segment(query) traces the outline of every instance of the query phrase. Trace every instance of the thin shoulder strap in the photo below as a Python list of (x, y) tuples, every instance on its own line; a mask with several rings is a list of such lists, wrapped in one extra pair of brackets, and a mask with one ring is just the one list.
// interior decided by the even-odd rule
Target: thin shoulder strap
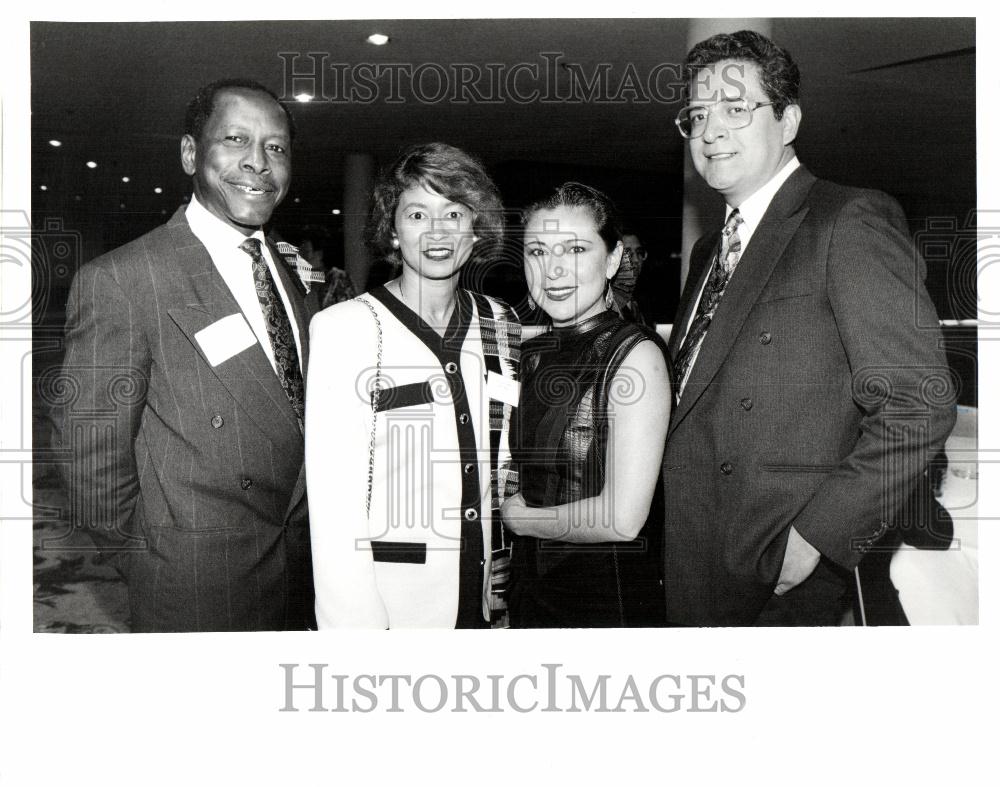
[(355, 299), (368, 308), (375, 322), (377, 333), (376, 371), (371, 395), (372, 409), (372, 419), (369, 446), (369, 460), (367, 482), (366, 505), (366, 515), (370, 516), (370, 507), (372, 498), (377, 414), (379, 406), (381, 388), (382, 344), (382, 326), (376, 310), (369, 300), (364, 296), (359, 296)]

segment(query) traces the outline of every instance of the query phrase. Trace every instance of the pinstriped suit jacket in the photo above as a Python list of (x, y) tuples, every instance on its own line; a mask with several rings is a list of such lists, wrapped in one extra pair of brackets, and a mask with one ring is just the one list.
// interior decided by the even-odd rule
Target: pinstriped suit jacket
[[(205, 249), (191, 231), (181, 207), (167, 224), (83, 267), (75, 278), (68, 304), (63, 396), (54, 408), (55, 442), (73, 454), (64, 471), (74, 523), (88, 531), (128, 581), (133, 631), (210, 631), (302, 629), (312, 622), (313, 596), (303, 464), (303, 440), (292, 408), (259, 343), (212, 367), (194, 334), (240, 309)], [(291, 301), (301, 340), (303, 372), (308, 358), (308, 320), (311, 315), (300, 282), (281, 263), (276, 267)]]
[[(755, 620), (778, 580), (790, 526), (829, 559), (849, 570), (883, 531), (931, 457), (942, 446), (955, 420), (954, 395), (934, 307), (924, 286), (925, 266), (914, 250), (900, 205), (883, 193), (839, 186), (816, 178), (800, 166), (776, 194), (743, 254), (716, 312), (682, 396), (671, 416), (663, 464), (666, 513), (665, 579), (668, 620), (694, 625), (745, 625)], [(718, 239), (714, 232), (696, 243), (676, 325), (687, 326)], [(669, 348), (675, 357), (684, 331), (674, 330)]]

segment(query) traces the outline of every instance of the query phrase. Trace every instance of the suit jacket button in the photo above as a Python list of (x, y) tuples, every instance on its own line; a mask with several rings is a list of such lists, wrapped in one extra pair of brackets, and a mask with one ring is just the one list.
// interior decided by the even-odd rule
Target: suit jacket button
[(470, 421), (470, 417), (467, 413), (463, 413), (459, 415), (458, 421), (461, 425), (465, 425)]
[(740, 402), (741, 407), (746, 411), (751, 410), (753, 406), (753, 402), (751, 398), (743, 398)]
[(475, 508), (470, 508), (465, 509), (464, 516), (467, 521), (475, 521), (478, 517), (478, 513)]
[(725, 475), (731, 475), (734, 469), (732, 464), (728, 462), (723, 462), (720, 467), (720, 471)]
[(463, 469), (465, 474), (471, 474), (475, 468), (475, 464), (471, 463), (465, 464)]
[(241, 489), (248, 490), (252, 485), (252, 481), (248, 478), (243, 478), (240, 483)]
[(212, 427), (217, 429), (222, 427), (224, 424), (224, 419), (220, 415), (216, 415), (212, 417), (211, 422)]
[(457, 372), (458, 368), (457, 363), (453, 362), (446, 363), (444, 368), (446, 373), (453, 374)]
[(760, 333), (759, 338), (759, 342), (763, 345), (767, 345), (771, 343), (771, 336), (770, 332), (765, 331)]

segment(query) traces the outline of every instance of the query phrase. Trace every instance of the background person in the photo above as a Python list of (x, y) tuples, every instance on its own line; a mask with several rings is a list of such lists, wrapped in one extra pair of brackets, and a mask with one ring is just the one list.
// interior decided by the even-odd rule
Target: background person
[(327, 255), (330, 238), (329, 232), (324, 227), (317, 225), (308, 225), (301, 230), (298, 254), (308, 262), (314, 271), (322, 273), (323, 277), (320, 299), (320, 308), (325, 308), (330, 305), (356, 297), (357, 293), (346, 271), (329, 261)]

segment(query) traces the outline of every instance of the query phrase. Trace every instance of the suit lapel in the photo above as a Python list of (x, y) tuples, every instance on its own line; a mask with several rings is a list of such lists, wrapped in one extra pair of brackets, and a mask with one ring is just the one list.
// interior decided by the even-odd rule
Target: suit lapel
[(718, 306), (676, 410), (671, 429), (675, 427), (691, 409), (721, 368), (745, 322), (788, 244), (800, 225), (808, 210), (803, 203), (816, 179), (801, 165), (788, 179), (777, 192), (745, 250)]
[(181, 208), (167, 224), (173, 245), (172, 255), (177, 262), (187, 293), (183, 304), (167, 309), (171, 318), (206, 362), (207, 366), (245, 411), (258, 428), (274, 442), (279, 445), (288, 441), (290, 430), (299, 435), (298, 422), (282, 387), (262, 348), (258, 344), (213, 367), (209, 362), (195, 336), (198, 331), (233, 313), (242, 313), (240, 307), (216, 269), (206, 249), (190, 229)]

